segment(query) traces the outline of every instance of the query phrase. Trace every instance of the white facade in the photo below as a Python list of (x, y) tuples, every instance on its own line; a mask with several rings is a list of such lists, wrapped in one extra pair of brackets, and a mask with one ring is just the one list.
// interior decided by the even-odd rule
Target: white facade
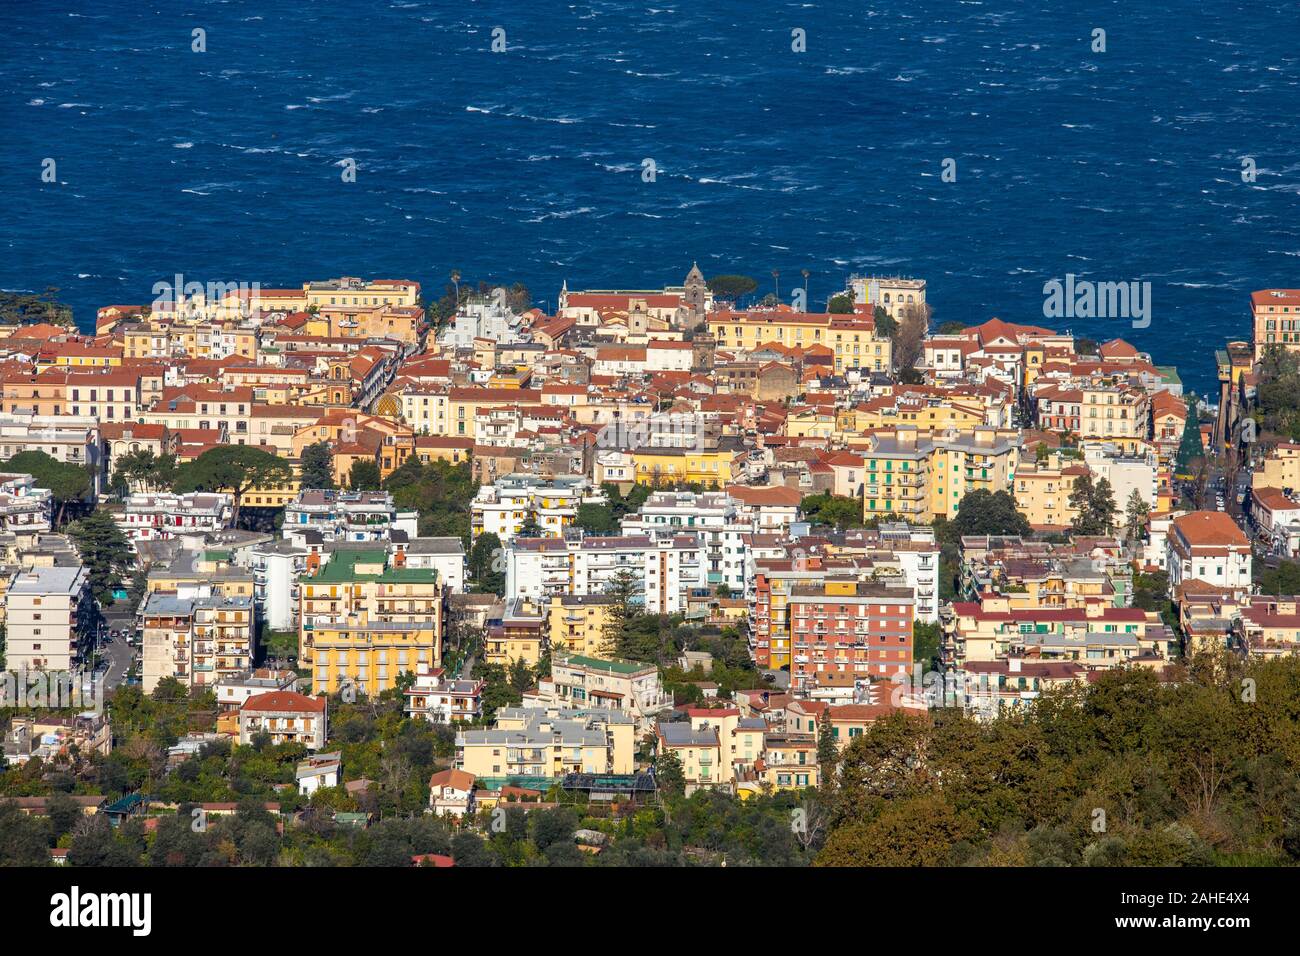
[(309, 796), (319, 789), (339, 786), (341, 778), (341, 753), (323, 754), (309, 759), (298, 765), (296, 776), (300, 794)]
[(600, 490), (592, 490), (587, 479), (579, 477), (565, 477), (548, 480), (532, 475), (517, 474), (500, 477), (493, 485), (482, 485), (471, 505), (471, 525), (473, 538), (490, 532), (504, 542), (514, 537), (528, 520), (535, 521), (546, 536), (558, 536), (575, 520), (579, 505), (586, 503), (604, 504), (607, 500)]
[(523, 546), (506, 546), (506, 593), (544, 604), (554, 595), (586, 596), (606, 593), (620, 572), (629, 571), (638, 591), (634, 600), (642, 600), (647, 613), (668, 614), (685, 612), (690, 590), (708, 586), (704, 543), (696, 533), (659, 537), (639, 535), (530, 540)]
[(690, 372), (693, 364), (693, 349), (690, 343), (682, 342), (656, 341), (647, 344), (645, 368), (649, 371), (669, 371)]
[(1106, 479), (1112, 487), (1113, 499), (1122, 517), (1133, 492), (1137, 491), (1143, 502), (1151, 509), (1156, 508), (1158, 489), (1157, 460), (1154, 454), (1141, 457), (1122, 456), (1116, 446), (1106, 443), (1084, 443), (1082, 447), (1085, 462), (1096, 480)]
[(1221, 588), (1251, 590), (1252, 551), (1249, 541), (1228, 515), (1221, 512), (1197, 511), (1175, 518), (1167, 535), (1167, 567), (1171, 590), (1187, 580), (1196, 579)]
[(46, 532), (51, 529), (52, 496), (50, 491), (36, 487), (32, 476), (25, 474), (0, 474), (0, 529), (17, 534), (30, 534)]
[(461, 539), (456, 537), (433, 537), (425, 538), (413, 537), (404, 544), (394, 543), (389, 548), (395, 554), (403, 554), (404, 568), (431, 569), (437, 572), (439, 581), (455, 592), (465, 591), (466, 557)]
[(412, 538), (417, 535), (418, 514), (414, 512), (397, 512), (390, 493), (379, 491), (304, 490), (285, 507), (282, 536), (300, 546), (308, 543), (308, 532), (319, 533), (322, 542), (377, 542), (390, 540), (393, 530), (402, 531)]
[(36, 568), (18, 573), (5, 596), (7, 632), (5, 654), (7, 670), (70, 670), (84, 655), (82, 644), (89, 621), (89, 575), (83, 566)]
[(637, 513), (624, 518), (621, 523), (625, 535), (648, 535), (682, 531), (700, 533), (705, 547), (705, 585), (715, 588), (725, 584), (732, 592), (741, 593), (745, 587), (745, 551), (743, 536), (758, 531), (757, 516), (753, 511), (742, 511), (742, 505), (724, 492), (706, 492), (702, 494), (669, 491), (652, 493)]
[(115, 517), (115, 521), (133, 545), (139, 541), (168, 540), (182, 533), (203, 533), (220, 531), (229, 526), (233, 515), (233, 496), (225, 493), (194, 492), (186, 494), (160, 493), (138, 493), (129, 495), (125, 500), (123, 512)]
[(512, 344), (524, 341), (520, 332), (523, 326), (523, 318), (506, 307), (504, 294), (486, 297), (475, 297), (462, 305), (453, 322), (439, 337), (439, 344), (456, 348), (473, 348), (475, 338), (490, 339), (500, 344)]
[(309, 549), (289, 541), (278, 541), (239, 551), (236, 560), (251, 570), (254, 577), (254, 598), (266, 627), (276, 631), (297, 630), (299, 606), (299, 589), (298, 578), (306, 571)]

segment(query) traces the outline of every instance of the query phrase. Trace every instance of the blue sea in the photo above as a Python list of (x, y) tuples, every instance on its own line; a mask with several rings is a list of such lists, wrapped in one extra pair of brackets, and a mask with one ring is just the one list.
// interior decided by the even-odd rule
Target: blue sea
[[(680, 281), (695, 259), (707, 274), (745, 272), (787, 297), (805, 268), (814, 309), (856, 272), (925, 276), (936, 320), (1043, 322), (1043, 284), (1053, 278), (1152, 282), (1152, 324), (1143, 330), (1122, 319), (1059, 322), (1095, 339), (1121, 335), (1179, 369), (1190, 388), (1214, 388), (1213, 347), (1248, 334), (1247, 292), (1256, 288), (1300, 285), (1299, 22), (1296, 5), (1249, 2), (1026, 3), (986, 0), (778, 3), (739, 0), (561, 3), (236, 0), (184, 3), (114, 0), (69, 4), (5, 1), (0, 7), (0, 199), (5, 214), (0, 288), (57, 288), (87, 329), (98, 305), (149, 301), (154, 283), (173, 277), (282, 286), (341, 275), (417, 278), (436, 293), (455, 267), (470, 281), (523, 281), (541, 306), (553, 309), (559, 288), (655, 286)], [(57, 183), (41, 183), (44, 159), (55, 159)], [(1255, 182), (1243, 182), (1242, 158), (1254, 160)], [(1105, 30), (1105, 52), (1092, 52), (1095, 29)], [(356, 182), (342, 181), (346, 160), (356, 161)], [(945, 158), (955, 161), (955, 182), (942, 177)], [(206, 52), (194, 52), (194, 30), (203, 30)]]

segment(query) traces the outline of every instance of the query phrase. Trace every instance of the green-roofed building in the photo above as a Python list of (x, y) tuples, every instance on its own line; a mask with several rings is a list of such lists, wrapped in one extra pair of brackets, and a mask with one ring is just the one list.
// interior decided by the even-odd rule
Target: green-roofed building
[(664, 690), (657, 665), (633, 661), (557, 653), (553, 659), (551, 679), (539, 682), (537, 703), (568, 708), (600, 707), (621, 711), (637, 721), (639, 733), (649, 732), (657, 715), (672, 707), (672, 698)]
[(299, 578), (300, 600), (300, 660), (311, 671), (313, 693), (332, 693), (350, 688), (361, 694), (374, 695), (396, 686), (398, 676), (441, 666), (445, 589), (435, 568), (408, 568), (379, 548), (336, 548), (322, 565)]

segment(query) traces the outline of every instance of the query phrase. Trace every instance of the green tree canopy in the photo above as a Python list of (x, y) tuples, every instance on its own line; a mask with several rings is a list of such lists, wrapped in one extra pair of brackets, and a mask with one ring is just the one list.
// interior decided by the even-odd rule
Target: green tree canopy
[(584, 503), (578, 507), (575, 518), (575, 524), (589, 533), (596, 534), (609, 534), (617, 531), (619, 526), (615, 520), (611, 506), (593, 503)]
[(172, 454), (155, 455), (150, 449), (139, 449), (119, 456), (114, 464), (113, 487), (133, 491), (152, 492), (170, 489), (176, 480), (177, 466), (176, 456)]
[(800, 511), (809, 522), (828, 524), (840, 529), (860, 527), (864, 524), (863, 507), (861, 499), (823, 493), (805, 496), (800, 503)]
[(88, 573), (92, 590), (101, 604), (111, 603), (113, 590), (120, 588), (135, 562), (135, 557), (127, 538), (107, 511), (97, 510), (68, 526), (67, 533), (75, 544)]
[(31, 474), (37, 487), (48, 489), (51, 493), (55, 511), (54, 519), (56, 526), (61, 525), (68, 504), (84, 502), (92, 491), (92, 475), (89, 467), (62, 462), (41, 451), (32, 450), (19, 453), (0, 466), (5, 472)]
[(300, 465), (300, 484), (303, 489), (335, 489), (335, 484), (333, 473), (333, 451), (328, 441), (321, 441), (306, 446), (303, 450)]
[(1104, 478), (1094, 482), (1090, 472), (1076, 478), (1069, 499), (1071, 506), (1078, 511), (1071, 525), (1075, 533), (1082, 535), (1108, 535), (1112, 533), (1117, 509), (1109, 481)]
[(991, 492), (981, 489), (966, 494), (961, 500), (957, 515), (951, 523), (953, 532), (957, 540), (967, 535), (1029, 535), (1031, 530), (1028, 520), (1017, 510), (1014, 500), (1009, 492), (1003, 491)]
[(24, 325), (44, 323), (71, 327), (75, 325), (72, 308), (56, 300), (60, 289), (50, 286), (40, 293), (0, 291), (0, 324), (15, 324)]
[(829, 313), (836, 314), (851, 314), (854, 310), (854, 305), (852, 295), (846, 292), (842, 292), (831, 297), (828, 301), (827, 309)]
[(495, 533), (485, 532), (476, 538), (468, 556), (468, 571), (475, 588), (482, 591), (504, 595), (505, 582), (504, 553), (500, 539)]
[(719, 298), (734, 301), (752, 293), (757, 288), (758, 282), (750, 276), (726, 274), (712, 277), (706, 281), (707, 287)]
[(352, 491), (359, 491), (380, 490), (381, 486), (380, 470), (376, 462), (369, 459), (360, 459), (353, 462), (349, 472), (349, 486)]
[(269, 488), (289, 482), (293, 476), (292, 468), (287, 461), (262, 449), (246, 445), (227, 445), (210, 449), (191, 462), (183, 464), (178, 470), (174, 490), (179, 493), (195, 491), (228, 492), (233, 495), (233, 521), (238, 526), (241, 504), (245, 494), (255, 488)]

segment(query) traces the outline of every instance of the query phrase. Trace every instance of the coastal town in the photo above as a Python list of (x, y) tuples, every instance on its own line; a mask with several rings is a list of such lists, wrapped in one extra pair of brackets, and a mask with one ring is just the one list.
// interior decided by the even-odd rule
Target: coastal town
[[(1294, 740), (1300, 607), (1300, 289), (1257, 290), (1242, 307), (1253, 334), (1213, 353), (1218, 394), (1193, 396), (1176, 370), (1117, 335), (1100, 341), (1026, 317), (968, 317), (930, 303), (924, 277), (855, 275), (812, 310), (807, 274), (762, 296), (756, 279), (680, 264), (657, 289), (578, 288), (616, 275), (567, 280), (542, 309), (520, 283), (337, 277), (281, 288), (168, 280), (134, 304), (103, 304), (84, 333), (51, 300), (10, 296), (0, 321), (0, 609), (3, 677), (0, 859), (24, 865), (875, 865), (1160, 865), (1293, 862), (1300, 857), (1300, 788), (1270, 768), (1278, 740)], [(1256, 798), (1278, 809), (1243, 824), (1233, 807)]]

